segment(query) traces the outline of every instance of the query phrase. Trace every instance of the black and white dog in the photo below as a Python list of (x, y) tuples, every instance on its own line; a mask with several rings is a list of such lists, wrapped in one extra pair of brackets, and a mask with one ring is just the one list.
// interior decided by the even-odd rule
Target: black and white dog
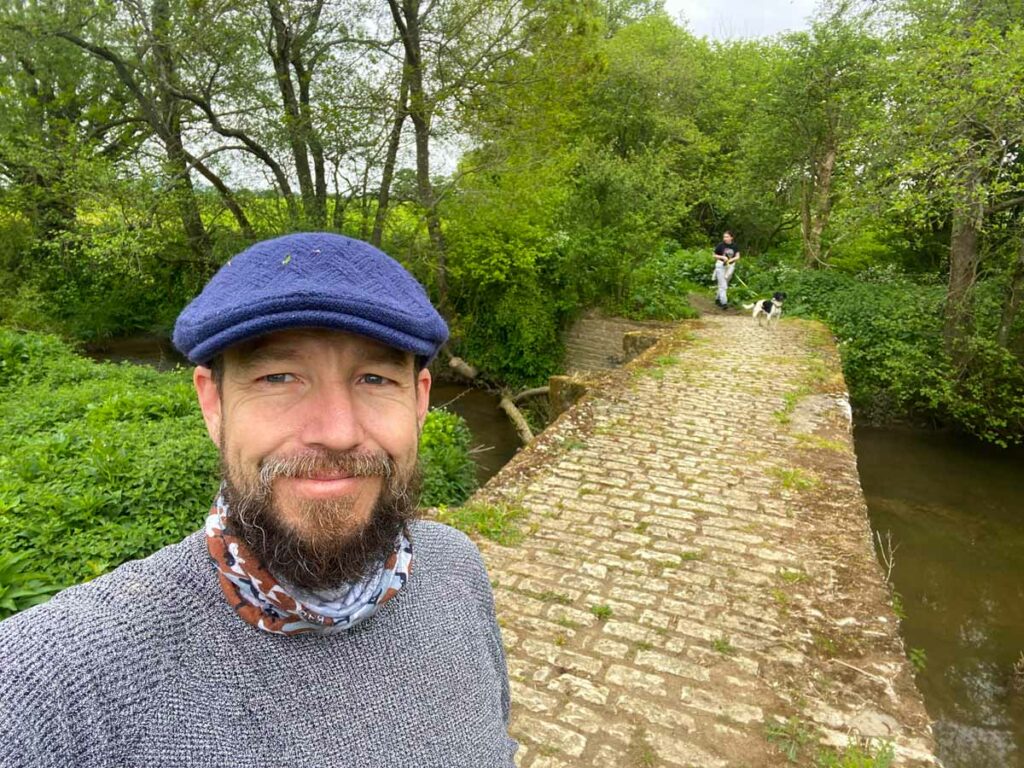
[(777, 322), (781, 316), (783, 304), (787, 294), (783, 292), (775, 292), (770, 299), (759, 300), (752, 304), (745, 304), (743, 308), (752, 309), (752, 318), (756, 320), (760, 326), (766, 323), (768, 328), (772, 327), (773, 322)]

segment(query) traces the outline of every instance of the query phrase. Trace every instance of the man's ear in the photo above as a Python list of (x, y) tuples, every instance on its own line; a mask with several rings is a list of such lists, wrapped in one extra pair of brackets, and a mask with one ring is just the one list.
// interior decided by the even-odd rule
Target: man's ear
[(432, 381), (430, 373), (425, 366), (417, 375), (415, 384), (416, 388), (416, 399), (417, 417), (419, 429), (422, 430), (429, 407), (429, 395)]
[(193, 380), (198, 400), (206, 426), (209, 437), (220, 448), (220, 442), (222, 415), (222, 404), (219, 390), (210, 369), (204, 366), (197, 366), (194, 371)]

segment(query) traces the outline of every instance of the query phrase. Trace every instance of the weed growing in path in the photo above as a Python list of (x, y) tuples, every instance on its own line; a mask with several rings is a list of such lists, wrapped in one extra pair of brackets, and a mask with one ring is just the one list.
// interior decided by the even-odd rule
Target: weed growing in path
[(907, 616), (902, 599), (902, 595), (894, 590), (892, 593), (892, 599), (891, 603), (894, 614), (896, 615), (898, 619), (902, 620), (906, 619)]
[(439, 507), (437, 520), (470, 534), (477, 534), (504, 546), (514, 546), (522, 541), (524, 534), (518, 523), (527, 516), (526, 510), (521, 507), (505, 504), (492, 504), (481, 502), (473, 502), (460, 507)]
[(591, 606), (589, 610), (599, 620), (604, 621), (608, 619), (612, 616), (613, 612), (611, 607), (605, 604)]
[(715, 651), (724, 655), (733, 655), (738, 651), (735, 647), (731, 645), (727, 637), (723, 636), (712, 641), (712, 646)]
[(810, 579), (806, 572), (798, 570), (783, 570), (778, 574), (782, 580), (788, 584), (794, 584), (801, 583)]
[(802, 491), (811, 489), (815, 487), (820, 483), (819, 479), (808, 473), (798, 468), (785, 469), (781, 468), (774, 468), (768, 472), (775, 477), (784, 489)]
[(876, 745), (873, 740), (852, 738), (846, 746), (839, 750), (829, 747), (817, 747), (812, 762), (802, 758), (805, 747), (816, 741), (818, 735), (814, 727), (795, 715), (784, 722), (770, 723), (766, 728), (765, 737), (791, 763), (812, 766), (816, 768), (891, 768), (896, 755), (891, 744), (887, 742), (882, 742)]
[(637, 727), (634, 731), (631, 737), (628, 750), (630, 768), (653, 768), (658, 764), (656, 754), (651, 746), (648, 742), (644, 729)]
[(572, 599), (559, 593), (550, 590), (540, 591), (540, 592), (527, 589), (513, 589), (513, 591), (528, 597), (547, 603), (563, 605), (571, 605)]
[(813, 730), (805, 723), (797, 717), (791, 717), (783, 723), (771, 723), (766, 728), (766, 738), (771, 743), (792, 763), (796, 763), (799, 756), (804, 746), (814, 738)]

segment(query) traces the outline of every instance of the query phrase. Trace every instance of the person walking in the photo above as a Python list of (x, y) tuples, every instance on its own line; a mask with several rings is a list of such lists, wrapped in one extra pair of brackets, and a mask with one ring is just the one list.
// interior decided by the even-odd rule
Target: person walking
[(723, 234), (723, 239), (715, 248), (714, 253), (716, 261), (714, 275), (717, 285), (716, 305), (724, 309), (728, 308), (727, 293), (729, 282), (733, 274), (736, 262), (740, 259), (741, 254), (731, 232), (727, 230)]

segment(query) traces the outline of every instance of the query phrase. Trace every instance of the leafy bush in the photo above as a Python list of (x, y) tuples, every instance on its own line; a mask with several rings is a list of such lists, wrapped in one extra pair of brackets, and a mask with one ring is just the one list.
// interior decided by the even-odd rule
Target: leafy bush
[(616, 309), (626, 316), (635, 319), (674, 320), (698, 317), (698, 313), (690, 305), (687, 298), (688, 293), (703, 290), (699, 283), (706, 282), (706, 276), (711, 271), (701, 268), (701, 279), (694, 280), (694, 259), (685, 250), (672, 252), (663, 252), (645, 260), (633, 273), (629, 282), (629, 290), (623, 306)]
[[(0, 599), (14, 599), (12, 610), (24, 607), (34, 591), (96, 577), (128, 559), (142, 557), (198, 528), (217, 490), (218, 454), (207, 435), (186, 370), (162, 373), (142, 366), (96, 363), (77, 355), (55, 337), (0, 329), (0, 437), (6, 449), (0, 457), (0, 572)], [(468, 455), (469, 433), (459, 417), (442, 412), (430, 412), (424, 430), (424, 461), (430, 504), (459, 503), (473, 486), (473, 465)], [(31, 557), (32, 575), (21, 572), (21, 557)]]
[(420, 455), (423, 473), (421, 499), (422, 506), (458, 505), (467, 499), (477, 486), (476, 475), (476, 466), (469, 454), (472, 436), (462, 416), (441, 409), (429, 411), (420, 439)]
[(60, 587), (48, 582), (45, 575), (27, 571), (28, 553), (18, 553), (0, 552), (0, 620), (21, 610), (46, 601), (53, 592), (57, 591)]
[(912, 279), (892, 265), (849, 275), (832, 270), (809, 270), (781, 267), (749, 273), (747, 280), (756, 294), (765, 296), (776, 290), (787, 291), (786, 314), (816, 317), (827, 323), (836, 335), (853, 404), (861, 417), (874, 422), (909, 420), (957, 427), (985, 441), (1004, 446), (1024, 442), (1024, 366), (1012, 353), (979, 334), (967, 340), (965, 359), (955, 364), (944, 347), (942, 333), (945, 288), (938, 281), (924, 277)]
[(559, 335), (560, 315), (556, 297), (540, 289), (536, 281), (523, 276), (519, 280), (484, 293), (474, 308), (460, 319), (452, 332), (464, 336), (459, 348), (460, 354), (490, 376), (515, 385), (529, 385), (543, 381), (560, 366), (564, 349)]

